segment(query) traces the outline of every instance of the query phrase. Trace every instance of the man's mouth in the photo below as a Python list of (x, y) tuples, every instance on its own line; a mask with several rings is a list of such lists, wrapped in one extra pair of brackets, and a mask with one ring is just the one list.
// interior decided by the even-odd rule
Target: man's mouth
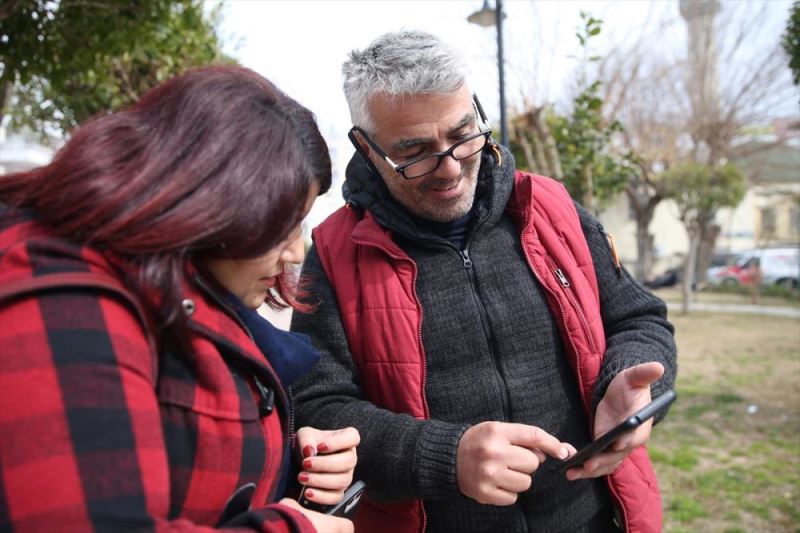
[(457, 187), (461, 181), (460, 179), (453, 182), (443, 183), (439, 183), (428, 186), (427, 189), (431, 191), (442, 192), (451, 190)]

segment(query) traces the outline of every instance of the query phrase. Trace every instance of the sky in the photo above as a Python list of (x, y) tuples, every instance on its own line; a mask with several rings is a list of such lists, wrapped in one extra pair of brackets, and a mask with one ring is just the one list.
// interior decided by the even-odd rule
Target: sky
[[(491, 122), (499, 119), (499, 103), (496, 30), (467, 22), (467, 16), (483, 7), (483, 0), (225, 0), (220, 28), (225, 50), (242, 64), (262, 74), (316, 114), (320, 128), (331, 149), (335, 177), (333, 189), (315, 205), (308, 222), (313, 227), (341, 203), (340, 188), (345, 166), (353, 152), (346, 135), (351, 125), (347, 106), (341, 88), (341, 65), (351, 50), (363, 48), (382, 33), (404, 29), (417, 29), (430, 32), (462, 51), (471, 70), (469, 85), (481, 99)], [(582, 53), (575, 35), (582, 10), (605, 21), (592, 53), (602, 54), (616, 43), (629, 43), (646, 35), (646, 46), (654, 52), (683, 58), (686, 48), (686, 27), (680, 18), (677, 0), (507, 0), (502, 4), (506, 15), (503, 25), (507, 106), (510, 112), (527, 100), (565, 105), (574, 82)], [(736, 13), (742, 24), (750, 24), (749, 13), (764, 8), (767, 22), (756, 30), (755, 40), (770, 40), (784, 29), (791, 0), (763, 0), (754, 4), (739, 0), (723, 0), (723, 13)]]

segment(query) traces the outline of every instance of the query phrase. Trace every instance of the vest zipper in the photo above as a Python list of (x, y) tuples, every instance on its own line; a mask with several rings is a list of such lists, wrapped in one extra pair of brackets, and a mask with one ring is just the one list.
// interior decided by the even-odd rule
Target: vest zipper
[(510, 421), (510, 401), (505, 379), (502, 372), (498, 358), (493, 347), (493, 335), (487, 311), (483, 303), (477, 290), (477, 282), (473, 267), (473, 263), (469, 255), (468, 247), (465, 247), (459, 254), (468, 277), (472, 294), (480, 316), (481, 322), (487, 342), (487, 348), (493, 363), (495, 374), (501, 393), (501, 399), (503, 415), (503, 421)]
[(426, 419), (430, 419), (430, 414), (428, 406), (426, 390), (427, 370), (427, 359), (424, 347), (422, 335), (422, 326), (424, 314), (421, 302), (418, 296), (416, 286), (417, 286), (418, 270), (416, 263), (409, 256), (403, 256), (393, 253), (384, 246), (374, 242), (366, 240), (353, 239), (354, 243), (377, 248), (391, 258), (399, 261), (403, 261), (411, 264), (413, 273), (412, 282), (412, 291), (415, 302), (419, 310), (419, 324), (417, 330), (417, 339), (419, 344), (422, 361), (421, 372), (421, 384), (420, 384), (424, 414)]
[(581, 306), (579, 305), (576, 297), (574, 294), (569, 281), (566, 277), (561, 269), (557, 267), (553, 260), (548, 257), (546, 259), (565, 291), (564, 292), (575, 309), (592, 352), (593, 353), (597, 352), (596, 346), (587, 320)]
[(539, 283), (551, 296), (556, 303), (560, 311), (561, 318), (564, 333), (567, 337), (575, 355), (576, 359), (576, 374), (579, 388), (579, 392), (584, 404), (586, 411), (589, 415), (590, 423), (593, 423), (593, 418), (590, 407), (584, 394), (584, 384), (582, 374), (580, 370), (581, 366), (581, 356), (574, 339), (568, 327), (564, 308), (560, 300), (555, 293), (555, 291), (544, 282), (541, 276), (534, 266), (529, 256), (529, 254), (524, 244), (524, 231), (521, 239), (523, 254), (530, 269), (536, 279)]
[(570, 287), (569, 281), (568, 280), (561, 270), (562, 269), (556, 268), (554, 272), (559, 280), (563, 287), (567, 288)]
[[(419, 310), (419, 324), (417, 330), (417, 339), (419, 344), (422, 361), (421, 370), (421, 383), (420, 385), (425, 419), (431, 419), (428, 406), (426, 389), (427, 371), (427, 360), (422, 337), (423, 309), (417, 293), (417, 285), (418, 269), (416, 263), (408, 256), (400, 256), (391, 252), (385, 247), (375, 243), (368, 241), (353, 239), (356, 244), (371, 246), (378, 248), (395, 260), (401, 260), (410, 263), (413, 271), (412, 284), (412, 291), (415, 302)], [(425, 532), (427, 525), (427, 514), (424, 506), (423, 499), (418, 499), (419, 507), (422, 517), (422, 523), (421, 532)]]

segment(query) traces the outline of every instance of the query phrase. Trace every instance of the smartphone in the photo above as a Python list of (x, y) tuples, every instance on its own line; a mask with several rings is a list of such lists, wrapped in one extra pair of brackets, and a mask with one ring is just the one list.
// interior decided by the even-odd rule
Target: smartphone
[(672, 390), (667, 390), (653, 401), (615, 427), (584, 447), (571, 457), (562, 461), (559, 465), (559, 469), (564, 472), (570, 468), (581, 465), (594, 456), (604, 451), (625, 433), (633, 430), (654, 416), (664, 411), (676, 398), (676, 393)]
[(325, 514), (349, 518), (353, 517), (366, 486), (363, 481), (358, 480), (346, 490), (342, 499), (336, 504), (330, 506), (323, 511)]
[(326, 514), (351, 519), (354, 515), (361, 497), (366, 487), (364, 481), (358, 480), (349, 487), (345, 492), (341, 500), (335, 504), (326, 506), (311, 502), (305, 499), (301, 492), (300, 502), (302, 506)]

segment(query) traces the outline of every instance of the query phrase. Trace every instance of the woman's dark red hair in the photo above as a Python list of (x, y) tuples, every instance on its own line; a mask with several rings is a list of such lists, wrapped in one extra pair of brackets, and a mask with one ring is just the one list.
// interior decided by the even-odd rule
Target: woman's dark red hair
[[(0, 178), (0, 199), (10, 206), (31, 208), (41, 221), (57, 234), (78, 242), (116, 253), (134, 264), (137, 277), (128, 281), (143, 295), (154, 290), (162, 296), (158, 315), (163, 325), (183, 322), (178, 295), (189, 261), (206, 258), (247, 258), (261, 255), (287, 238), (305, 214), (303, 210), (313, 183), (318, 183), (322, 194), (331, 186), (331, 166), (327, 146), (318, 129), (313, 114), (256, 73), (240, 67), (211, 67), (189, 71), (154, 88), (128, 109), (96, 118), (79, 127), (49, 165), (25, 173), (11, 174)], [(297, 306), (293, 285), (284, 279), (278, 285), (282, 301)], [(277, 307), (286, 306), (272, 297), (268, 303)]]

